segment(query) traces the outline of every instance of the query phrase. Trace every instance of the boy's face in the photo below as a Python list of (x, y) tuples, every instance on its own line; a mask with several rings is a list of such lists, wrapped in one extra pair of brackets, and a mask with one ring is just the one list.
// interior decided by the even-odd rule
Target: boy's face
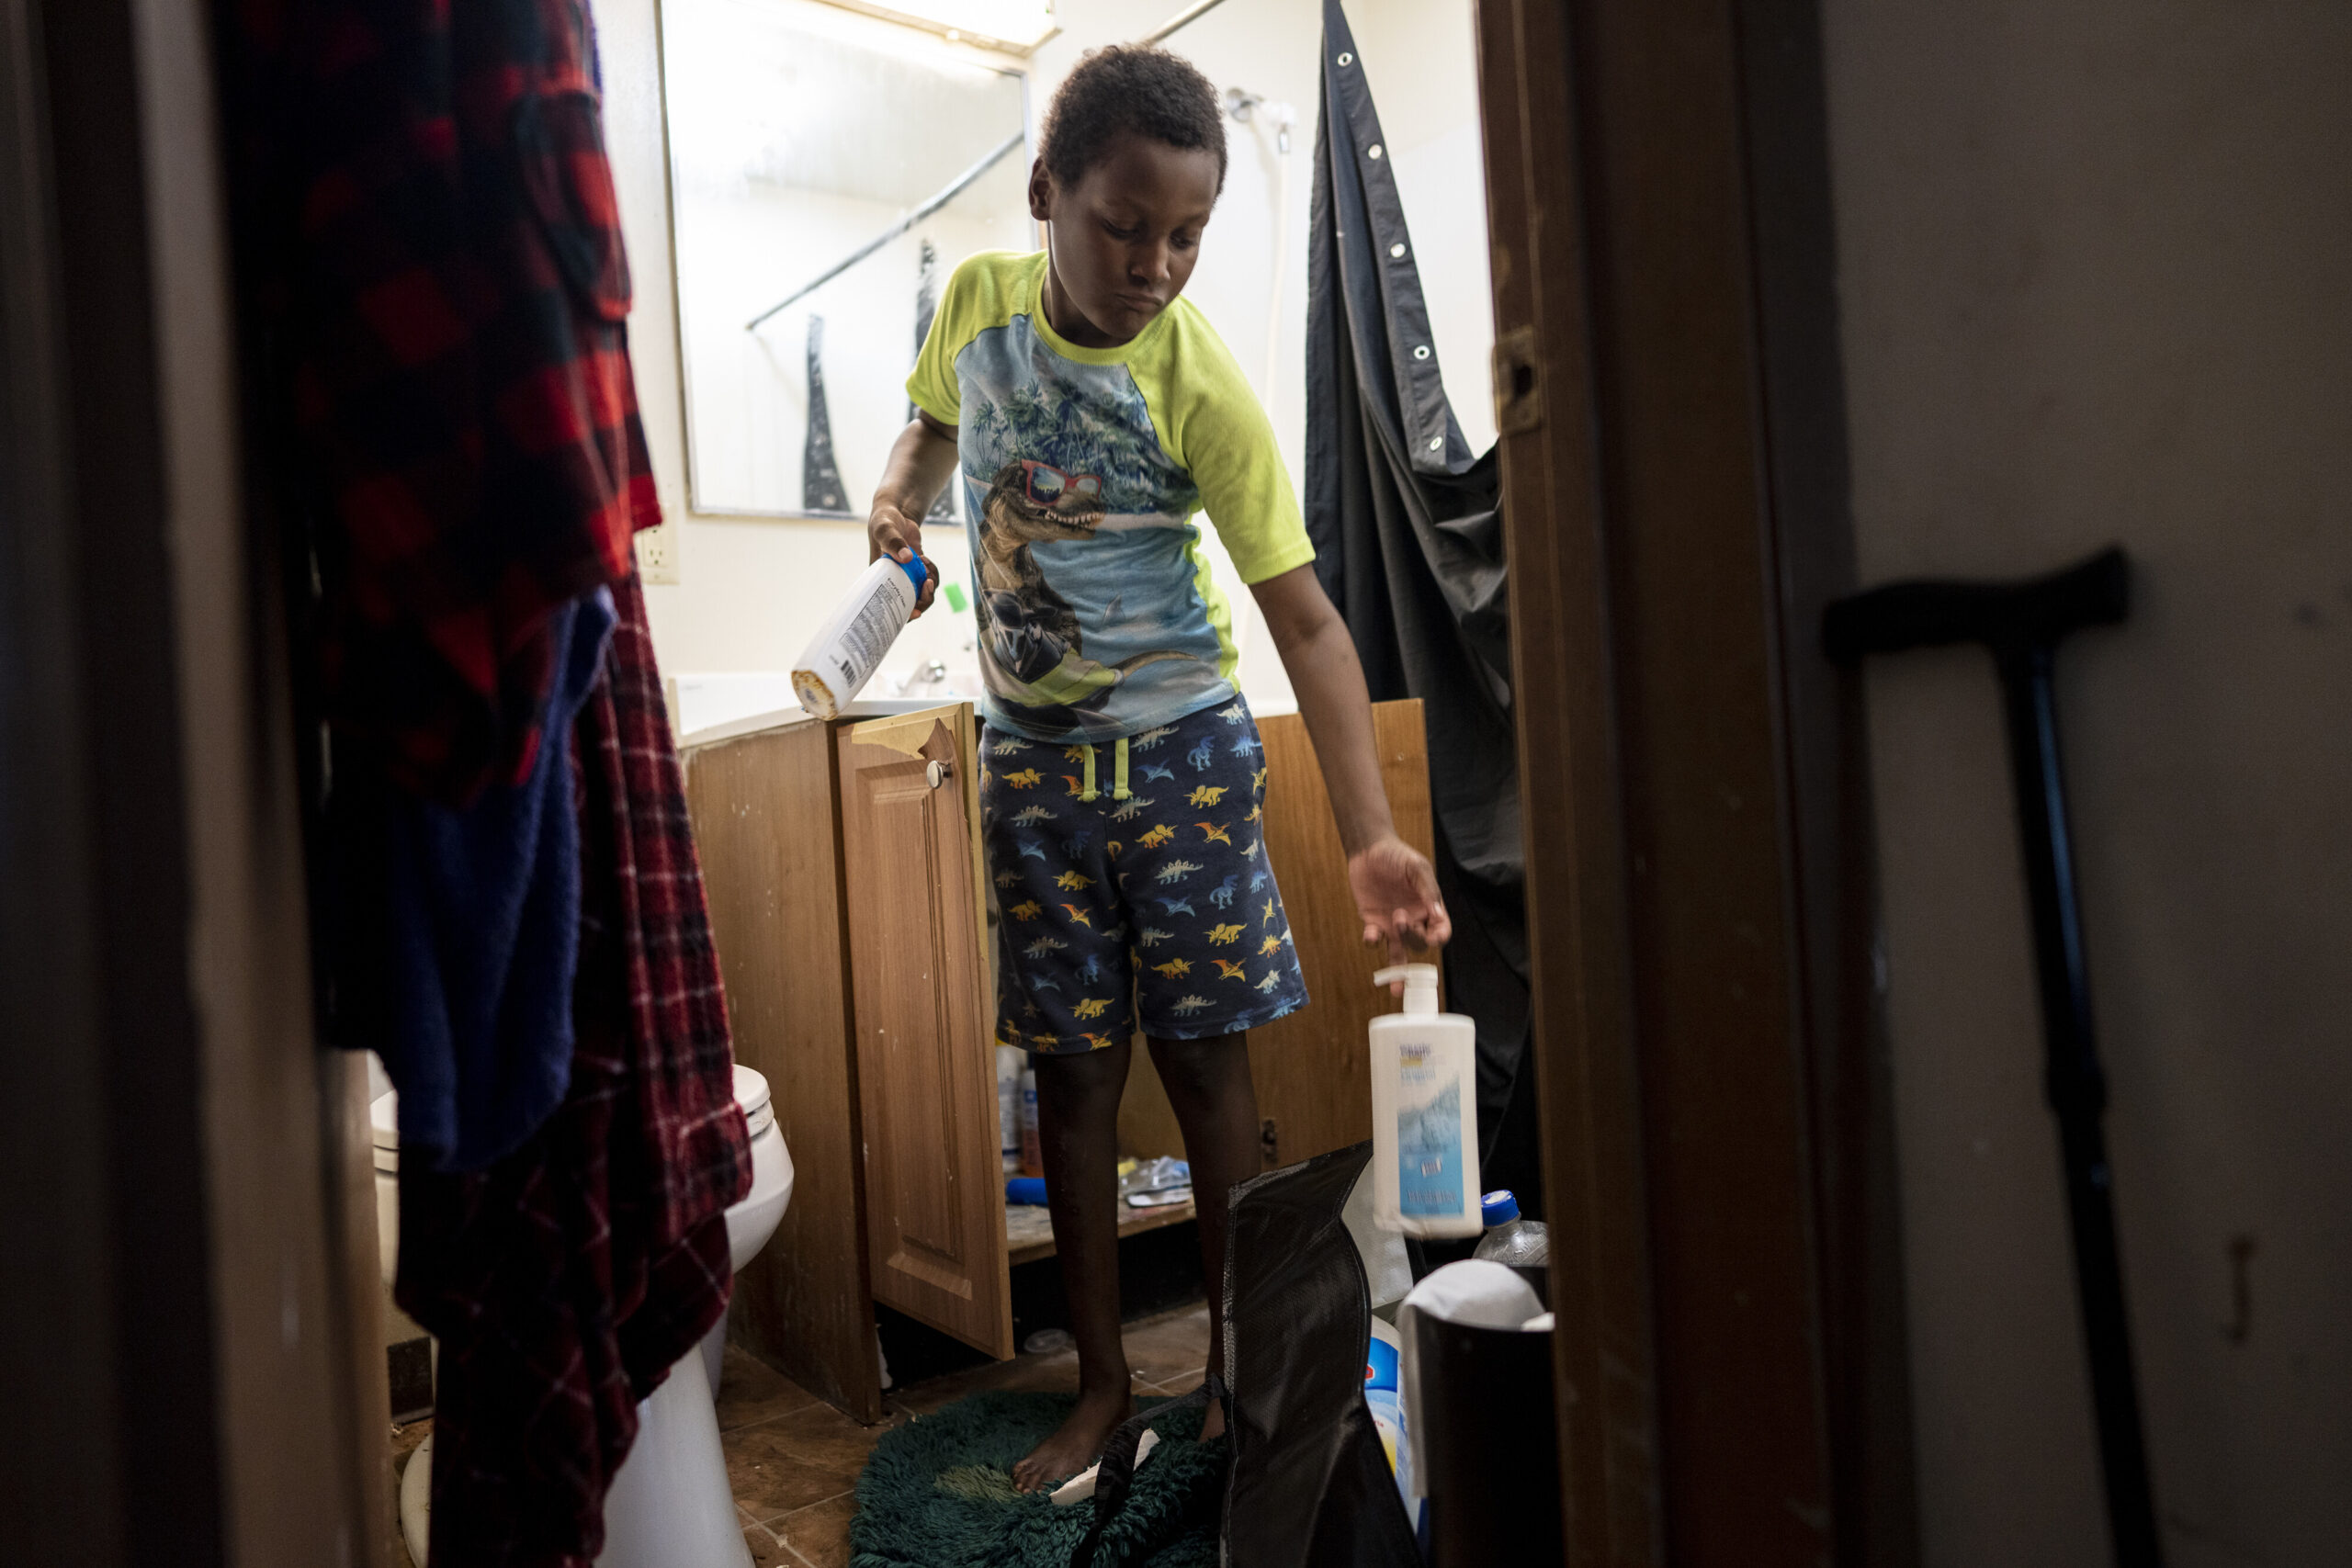
[(1091, 334), (1077, 334), (1057, 320), (1056, 328), (1084, 346), (1109, 346), (1126, 342), (1139, 333), (1182, 292), (1196, 262), (1200, 240), (1217, 197), (1218, 164), (1214, 151), (1180, 149), (1133, 134), (1123, 136), (1072, 186), (1061, 186), (1039, 162), (1033, 169), (1029, 196), (1034, 218), (1051, 224), (1052, 268), (1067, 305), (1083, 318)]

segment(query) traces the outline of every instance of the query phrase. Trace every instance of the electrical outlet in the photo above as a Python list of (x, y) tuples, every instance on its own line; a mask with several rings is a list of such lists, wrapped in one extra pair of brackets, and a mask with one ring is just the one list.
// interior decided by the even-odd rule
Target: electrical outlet
[(640, 579), (643, 583), (674, 585), (681, 581), (675, 525), (665, 524), (639, 532), (634, 536), (634, 547)]

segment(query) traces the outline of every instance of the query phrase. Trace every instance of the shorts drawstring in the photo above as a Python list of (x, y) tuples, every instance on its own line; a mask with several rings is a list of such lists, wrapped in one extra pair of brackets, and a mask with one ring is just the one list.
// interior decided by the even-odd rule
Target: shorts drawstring
[[(1128, 782), (1129, 760), (1128, 740), (1121, 737), (1114, 744), (1114, 774), (1112, 798), (1120, 802), (1131, 798)], [(1083, 773), (1082, 788), (1077, 799), (1084, 803), (1095, 803), (1100, 797), (1097, 780), (1096, 747), (1091, 742), (1083, 742)]]

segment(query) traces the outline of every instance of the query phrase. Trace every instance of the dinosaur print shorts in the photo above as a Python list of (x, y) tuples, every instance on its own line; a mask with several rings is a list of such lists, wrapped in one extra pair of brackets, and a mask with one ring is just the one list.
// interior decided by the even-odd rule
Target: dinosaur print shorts
[(1211, 1038), (1264, 1024), (1303, 1007), (1309, 998), (1261, 833), (1267, 768), (1256, 725), (1240, 697), (1122, 740), (1064, 746), (983, 726), (980, 795), (987, 855), (999, 912), (998, 1042), (1043, 1055), (1106, 1047), (1137, 1031), (1167, 1040)]

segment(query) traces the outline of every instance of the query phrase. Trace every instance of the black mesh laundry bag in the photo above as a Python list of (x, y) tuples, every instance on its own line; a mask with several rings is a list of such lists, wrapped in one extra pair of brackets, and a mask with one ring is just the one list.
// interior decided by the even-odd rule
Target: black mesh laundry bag
[[(1227, 1568), (1420, 1568), (1414, 1536), (1363, 1391), (1371, 1315), (1368, 1276), (1340, 1212), (1372, 1155), (1367, 1142), (1261, 1176), (1234, 1189), (1224, 1287), (1226, 1387), (1212, 1385), (1191, 1397), (1225, 1397), (1233, 1448), (1221, 1531)], [(1094, 1499), (1098, 1526), (1073, 1558), (1073, 1568), (1091, 1563), (1094, 1540), (1122, 1504), (1142, 1427), (1164, 1409), (1122, 1427), (1106, 1450)]]

